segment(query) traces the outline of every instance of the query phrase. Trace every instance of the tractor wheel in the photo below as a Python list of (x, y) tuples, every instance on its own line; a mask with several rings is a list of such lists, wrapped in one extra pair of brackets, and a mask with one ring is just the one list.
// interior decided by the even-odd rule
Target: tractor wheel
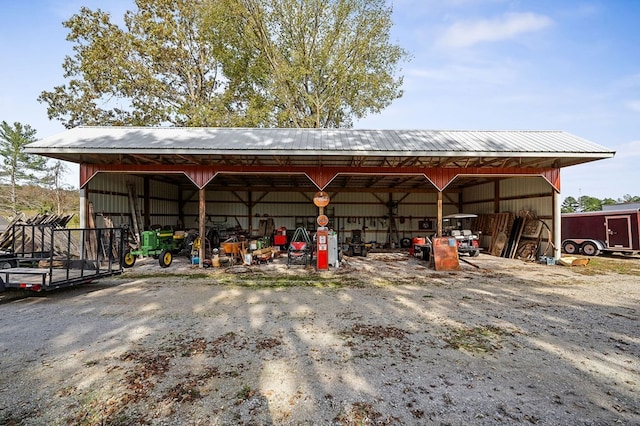
[(122, 266), (125, 268), (129, 268), (134, 266), (136, 261), (136, 255), (132, 254), (130, 250), (126, 250), (123, 255), (122, 258)]
[(211, 229), (207, 235), (207, 239), (208, 239), (211, 246), (211, 248), (218, 248), (220, 245), (220, 236), (217, 230), (216, 230)]
[(470, 256), (473, 257), (478, 257), (480, 253), (479, 250), (475, 250), (471, 252), (470, 251)]
[(161, 267), (165, 268), (170, 266), (172, 262), (172, 255), (170, 250), (168, 250), (164, 249), (160, 254), (159, 259), (159, 263)]

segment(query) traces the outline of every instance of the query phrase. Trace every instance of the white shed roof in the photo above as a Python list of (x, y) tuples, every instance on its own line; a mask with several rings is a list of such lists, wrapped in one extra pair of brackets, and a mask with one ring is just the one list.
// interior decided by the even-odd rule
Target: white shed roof
[(114, 155), (182, 155), (213, 156), (234, 155), (267, 156), (382, 156), (407, 157), (538, 157), (556, 160), (555, 168), (614, 156), (615, 152), (602, 146), (563, 131), (513, 131), (409, 130), (315, 129), (285, 128), (190, 128), (168, 127), (78, 127), (33, 143), (28, 146), (26, 151), (74, 162), (97, 162), (98, 157)]

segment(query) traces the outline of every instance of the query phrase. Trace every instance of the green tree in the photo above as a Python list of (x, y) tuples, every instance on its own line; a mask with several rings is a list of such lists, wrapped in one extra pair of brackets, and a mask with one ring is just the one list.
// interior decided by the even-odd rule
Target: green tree
[(64, 77), (70, 79), (67, 84), (55, 87), (53, 91), (42, 91), (39, 100), (48, 104), (48, 118), (56, 118), (69, 128), (79, 125), (158, 125), (168, 123), (175, 125), (188, 126), (236, 124), (228, 119), (228, 112), (223, 102), (224, 82), (216, 52), (205, 36), (201, 17), (203, 0), (137, 0), (138, 11), (128, 11), (124, 17), (126, 31), (112, 23), (109, 14), (99, 10), (93, 11), (85, 7), (63, 24), (70, 31), (66, 39), (74, 44), (75, 56), (65, 58), (63, 65)]
[(58, 119), (68, 128), (80, 125), (151, 125), (170, 124), (182, 126), (264, 126), (343, 127), (351, 125), (352, 119), (380, 111), (401, 94), (402, 79), (395, 76), (398, 63), (407, 57), (405, 50), (389, 43), (391, 9), (379, 0), (136, 0), (137, 10), (125, 13), (125, 30), (113, 24), (108, 13), (83, 8), (63, 24), (70, 30), (67, 40), (74, 43), (74, 55), (64, 58), (63, 71), (68, 83), (40, 93), (39, 101), (48, 104), (48, 118)]
[[(391, 11), (384, 0), (233, 0), (241, 6), (229, 8), (240, 14), (234, 20), (236, 33), (231, 33), (234, 41), (240, 41), (242, 52), (252, 52), (252, 56), (243, 58), (249, 69), (258, 68), (257, 72), (247, 74), (256, 77), (251, 83), (271, 106), (272, 120), (269, 124), (280, 127), (350, 127), (354, 118), (361, 118), (372, 113), (378, 113), (401, 95), (402, 78), (396, 76), (399, 64), (408, 58), (407, 52), (399, 46), (390, 43)], [(238, 66), (228, 69), (243, 70)]]
[(619, 202), (624, 203), (629, 203), (640, 202), (640, 196), (631, 196), (630, 194), (626, 194), (621, 198), (623, 199), (619, 199)]
[(43, 179), (43, 183), (46, 184), (53, 193), (54, 198), (55, 210), (57, 214), (62, 214), (64, 211), (63, 204), (64, 192), (71, 188), (63, 182), (64, 175), (69, 171), (67, 166), (61, 161), (57, 159), (47, 170), (47, 174)]
[(600, 199), (593, 197), (584, 195), (586, 196), (582, 196), (578, 199), (579, 207), (579, 211), (587, 212), (592, 211), (602, 211), (602, 203)]
[(578, 211), (579, 205), (578, 201), (574, 198), (574, 197), (570, 196), (565, 198), (561, 206), (561, 213), (573, 213)]
[(25, 145), (36, 141), (35, 135), (36, 131), (28, 125), (23, 125), (17, 121), (11, 126), (5, 121), (0, 122), (0, 155), (3, 161), (4, 167), (0, 174), (1, 178), (9, 181), (9, 200), (13, 213), (17, 213), (17, 209), (16, 188), (18, 184), (33, 184), (41, 181), (39, 176), (45, 168), (46, 162), (46, 158), (36, 155), (29, 155), (24, 152)]

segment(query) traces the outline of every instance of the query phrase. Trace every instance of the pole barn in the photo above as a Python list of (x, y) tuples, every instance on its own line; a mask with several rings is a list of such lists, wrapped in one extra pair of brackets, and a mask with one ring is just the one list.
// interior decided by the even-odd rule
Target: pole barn
[[(413, 236), (442, 234), (442, 217), (454, 213), (473, 213), (494, 223), (502, 213), (532, 212), (547, 225), (555, 257), (560, 255), (560, 176), (561, 168), (612, 157), (616, 154), (609, 149), (564, 131), (472, 131), (252, 128), (105, 127), (78, 127), (30, 144), (26, 152), (80, 164), (81, 227), (88, 223), (90, 214), (101, 225), (100, 218), (108, 218), (116, 225), (138, 223), (142, 230), (154, 225), (170, 226), (178, 229), (197, 228), (203, 236), (208, 228), (215, 229), (221, 239), (228, 228), (242, 228), (253, 234), (267, 224), (291, 231), (300, 227), (315, 229), (318, 209), (313, 202), (314, 194), (321, 190), (329, 194), (331, 201), (324, 211), (330, 228), (336, 231), (342, 243), (356, 230), (363, 233), (365, 239), (383, 247), (398, 247)], [(487, 250), (496, 236), (491, 234), (491, 223), (485, 223), (481, 245)]]

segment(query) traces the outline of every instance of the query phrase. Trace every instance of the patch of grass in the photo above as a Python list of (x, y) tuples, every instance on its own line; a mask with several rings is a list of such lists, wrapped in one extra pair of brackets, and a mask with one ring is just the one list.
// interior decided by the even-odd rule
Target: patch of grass
[(447, 342), (447, 346), (454, 349), (464, 350), (469, 352), (490, 353), (502, 348), (503, 336), (513, 336), (512, 332), (506, 329), (497, 326), (485, 325), (472, 327), (449, 327), (447, 335), (443, 337), (443, 341)]
[[(193, 274), (175, 273), (163, 273), (159, 272), (155, 273), (139, 273), (126, 271), (121, 277), (129, 279), (135, 279), (158, 278), (182, 278), (191, 277)], [(202, 277), (207, 277), (207, 274), (202, 274), (201, 273)]]
[(192, 273), (194, 274), (189, 274), (185, 275), (186, 278), (191, 279), (203, 279), (212, 277), (208, 274), (204, 273)]
[(252, 274), (248, 275), (227, 275), (217, 277), (217, 283), (224, 285), (232, 285), (257, 289), (268, 288), (308, 287), (329, 288), (358, 287), (362, 287), (365, 285), (361, 280), (352, 277), (340, 276), (336, 277), (310, 274), (304, 275), (279, 275)]
[(236, 404), (238, 405), (245, 401), (246, 400), (252, 397), (256, 394), (256, 391), (252, 389), (249, 385), (245, 384), (236, 394), (236, 400), (237, 398)]
[(640, 276), (640, 259), (634, 258), (630, 258), (626, 259), (622, 258), (612, 258), (601, 256), (591, 257), (589, 263), (586, 267), (571, 267), (576, 272), (585, 275), (595, 275), (608, 273), (612, 273), (635, 276)]

